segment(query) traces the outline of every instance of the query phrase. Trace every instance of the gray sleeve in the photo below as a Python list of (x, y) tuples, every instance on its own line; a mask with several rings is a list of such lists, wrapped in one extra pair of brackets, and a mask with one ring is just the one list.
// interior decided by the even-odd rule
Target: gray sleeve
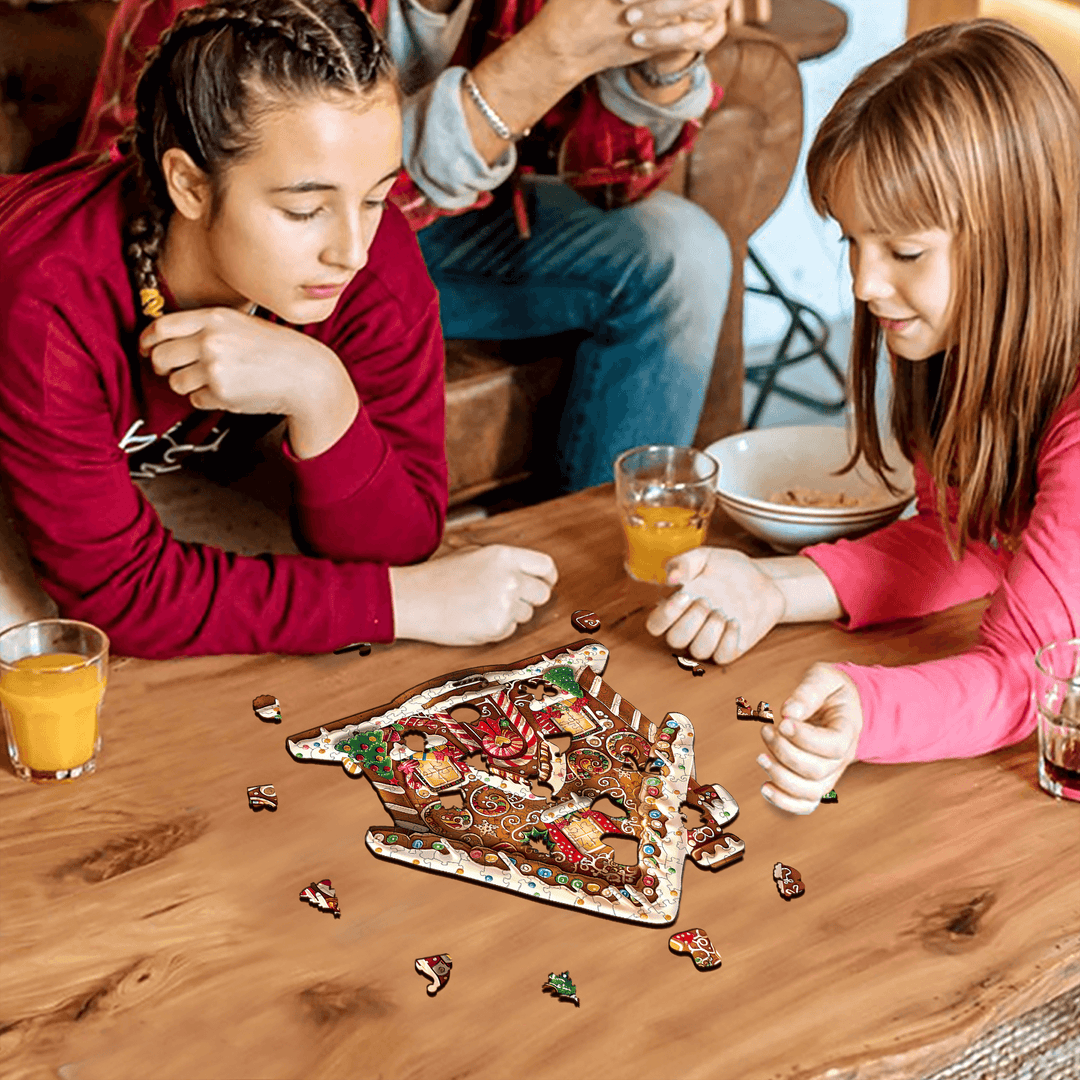
[(474, 204), (479, 193), (495, 189), (511, 175), (517, 160), (515, 148), (510, 144), (503, 156), (490, 166), (474, 147), (461, 100), (460, 87), (465, 68), (451, 67), (442, 72), (435, 80), (405, 100), (403, 111), (403, 151), (405, 168), (415, 184), (436, 206), (447, 209), (461, 209)]
[(602, 71), (597, 76), (600, 97), (604, 107), (630, 125), (648, 127), (654, 138), (656, 156), (660, 156), (674, 144), (687, 121), (701, 117), (710, 103), (712, 92), (711, 76), (706, 65), (702, 63), (694, 66), (689, 88), (681, 98), (668, 105), (659, 105), (644, 98), (637, 93), (629, 79), (625, 68), (613, 68)]

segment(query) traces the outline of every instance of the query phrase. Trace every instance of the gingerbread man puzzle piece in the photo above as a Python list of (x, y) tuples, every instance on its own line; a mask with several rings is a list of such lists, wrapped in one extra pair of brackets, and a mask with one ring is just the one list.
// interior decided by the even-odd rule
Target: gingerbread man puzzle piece
[[(738, 804), (724, 788), (694, 781), (693, 727), (686, 715), (671, 713), (657, 726), (602, 680), (609, 652), (601, 643), (585, 639), (517, 662), (449, 673), (408, 690), (389, 703), (289, 737), (286, 749), (295, 760), (339, 763), (350, 776), (367, 776), (392, 819), (392, 825), (369, 828), (365, 843), (376, 855), (585, 911), (651, 925), (674, 922), (679, 907), (685, 858), (712, 870), (741, 857), (745, 844), (723, 828), (738, 814)], [(701, 810), (711, 832), (691, 834), (680, 811), (685, 804)], [(634, 861), (620, 862), (608, 838), (634, 841)], [(569, 735), (568, 747), (554, 740)]]
[(710, 970), (721, 966), (722, 959), (705, 931), (700, 928), (693, 928), (673, 935), (669, 939), (669, 947), (674, 953), (689, 954), (698, 970)]

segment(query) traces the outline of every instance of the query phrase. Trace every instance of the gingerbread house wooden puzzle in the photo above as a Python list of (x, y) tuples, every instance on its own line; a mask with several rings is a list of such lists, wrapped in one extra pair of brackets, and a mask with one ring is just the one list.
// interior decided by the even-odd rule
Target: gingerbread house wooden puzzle
[[(684, 859), (713, 870), (740, 858), (745, 844), (725, 829), (738, 813), (737, 803), (721, 785), (699, 785), (694, 778), (693, 726), (685, 715), (670, 712), (656, 725), (603, 681), (609, 650), (595, 640), (584, 640), (514, 663), (454, 672), (409, 689), (389, 703), (287, 738), (288, 753), (299, 762), (340, 763), (352, 777), (365, 776), (372, 783), (393, 823), (369, 828), (365, 843), (376, 855), (574, 908), (649, 925), (671, 925), (679, 909)], [(610, 839), (636, 844), (636, 860), (619, 863)], [(703, 824), (689, 827), (682, 812), (688, 806), (701, 812)]]

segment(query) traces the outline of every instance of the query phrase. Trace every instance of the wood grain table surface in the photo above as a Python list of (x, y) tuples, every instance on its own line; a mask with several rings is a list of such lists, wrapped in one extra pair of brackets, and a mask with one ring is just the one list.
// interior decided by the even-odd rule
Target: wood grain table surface
[[(273, 1078), (531, 1078), (766, 1080), (916, 1078), (949, 1061), (980, 1033), (1080, 983), (1080, 807), (1046, 797), (1037, 786), (1034, 741), (975, 760), (892, 766), (855, 764), (838, 784), (839, 801), (802, 818), (776, 810), (761, 798), (758, 724), (734, 719), (735, 696), (780, 704), (815, 659), (894, 665), (953, 654), (973, 641), (983, 603), (851, 635), (826, 624), (778, 628), (740, 661), (693, 678), (643, 626), (662, 590), (627, 580), (621, 565), (621, 536), (610, 485), (453, 531), (446, 547), (497, 541), (536, 547), (555, 556), (562, 574), (552, 601), (510, 640), (483, 648), (454, 649), (410, 643), (375, 648), (370, 656), (226, 657), (113, 663), (103, 716), (99, 772), (69, 785), (38, 788), (0, 771), (0, 1075), (11, 1080), (269, 1080)], [(338, 768), (295, 762), (285, 752), (285, 736), (375, 705), (443, 672), (522, 658), (580, 639), (568, 616), (583, 606), (602, 616), (598, 639), (612, 650), (604, 680), (655, 721), (680, 710), (696, 724), (697, 779), (726, 786), (742, 807), (730, 829), (746, 842), (745, 858), (712, 874), (687, 864), (677, 928), (704, 927), (723, 956), (723, 967), (704, 973), (666, 947), (670, 930), (621, 923), (379, 860), (363, 844), (368, 826), (390, 823), (370, 785)], [(430, 998), (412, 962), (447, 952), (455, 965), (447, 988)], [(342, 903), (340, 920), (298, 901), (301, 888), (330, 877)], [(770, 871), (778, 859), (800, 870), (807, 893), (790, 903), (778, 896)], [(580, 1008), (540, 992), (548, 973), (567, 970), (578, 986)], [(270, 782), (279, 792), (277, 813), (248, 809), (245, 788)], [(279, 727), (254, 718), (252, 697), (276, 694), (285, 716)], [(764, 553), (717, 512), (711, 539)]]

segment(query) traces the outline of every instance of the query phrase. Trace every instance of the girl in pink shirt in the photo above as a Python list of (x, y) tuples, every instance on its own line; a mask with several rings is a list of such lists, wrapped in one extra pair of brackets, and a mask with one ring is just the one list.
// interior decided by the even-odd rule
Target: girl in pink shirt
[(857, 443), (849, 469), (862, 455), (887, 483), (874, 407), (876, 359), (884, 342), (894, 371), (891, 428), (915, 469), (918, 514), (859, 540), (815, 545), (792, 557), (752, 560), (735, 551), (699, 548), (668, 563), (668, 582), (683, 587), (649, 614), (648, 629), (696, 656), (728, 664), (779, 623), (833, 618), (847, 629), (921, 615), (992, 594), (975, 646), (954, 658), (898, 667), (815, 663), (783, 706), (780, 724), (762, 726), (765, 798), (787, 811), (809, 814), (852, 761), (898, 762), (972, 756), (1023, 740), (1034, 729), (1033, 656), (1040, 644), (1080, 635), (1080, 105), (1075, 91), (1049, 57), (1026, 35), (1002, 22), (979, 20), (928, 30), (868, 67), (844, 91), (817, 133), (806, 167), (815, 208), (839, 221), (849, 248), (856, 308), (851, 368)]
[[(402, 118), (392, 63), (363, 10), (345, 0), (224, 0), (182, 14), (149, 57), (136, 89), (136, 117), (128, 148), (108, 161), (77, 160), (8, 181), (0, 191), (0, 480), (43, 586), (64, 614), (101, 625), (120, 654), (152, 657), (214, 653), (319, 652), (360, 641), (389, 641), (398, 636), (465, 646), (506, 637), (548, 597), (557, 573), (547, 554), (499, 545), (426, 563), (440, 541), (447, 505), (442, 344), (436, 295), (412, 233), (398, 210), (385, 204), (402, 162)], [(176, 469), (187, 454), (208, 454), (277, 425), (284, 418), (299, 541), (309, 554), (245, 557), (173, 539), (132, 480)]]

